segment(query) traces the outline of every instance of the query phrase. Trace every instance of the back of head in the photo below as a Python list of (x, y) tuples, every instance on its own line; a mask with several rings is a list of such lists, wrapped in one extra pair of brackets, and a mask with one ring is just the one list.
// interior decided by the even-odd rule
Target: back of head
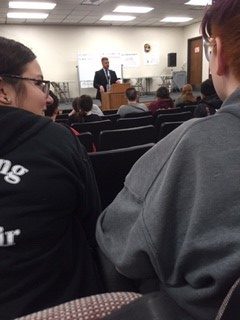
[(50, 90), (49, 93), (50, 96), (52, 97), (53, 101), (52, 103), (47, 105), (46, 108), (45, 112), (45, 116), (52, 117), (58, 113), (58, 109), (59, 101), (58, 97)]
[(200, 118), (205, 117), (211, 115), (215, 113), (215, 110), (206, 104), (205, 103), (202, 103), (198, 104), (194, 111), (194, 117), (196, 118)]
[[(202, 26), (201, 26), (203, 38), (207, 41), (209, 41), (209, 38), (213, 38), (219, 37), (222, 42), (222, 49), (224, 53), (224, 59), (226, 63), (226, 67), (230, 67), (231, 71), (237, 80), (240, 81), (240, 22), (240, 0), (215, 0), (212, 5), (207, 10), (202, 21)], [(212, 50), (215, 50), (214, 46)]]
[(203, 81), (201, 85), (201, 94), (205, 97), (209, 97), (215, 95), (216, 93), (213, 83), (214, 82), (210, 79), (206, 79), (208, 80)]
[(163, 86), (159, 88), (158, 89), (156, 93), (156, 96), (159, 98), (164, 99), (168, 99), (169, 97), (169, 90), (167, 89), (168, 88)]
[(137, 92), (135, 88), (132, 87), (125, 90), (127, 91), (125, 92), (126, 96), (129, 101), (136, 101), (137, 99)]
[(77, 97), (73, 99), (72, 103), (72, 107), (76, 113), (79, 113), (80, 111), (79, 103), (80, 99), (80, 97)]
[(93, 102), (92, 98), (88, 95), (84, 95), (80, 96), (79, 104), (79, 108), (85, 113), (86, 113), (92, 110)]
[(187, 84), (183, 86), (182, 89), (182, 95), (188, 95), (186, 96), (191, 95), (192, 95), (193, 88), (192, 87), (190, 84)]

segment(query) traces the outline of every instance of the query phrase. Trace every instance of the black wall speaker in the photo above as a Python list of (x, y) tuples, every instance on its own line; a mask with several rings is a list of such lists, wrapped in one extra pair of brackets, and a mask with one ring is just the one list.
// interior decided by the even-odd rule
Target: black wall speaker
[(177, 54), (175, 53), (168, 53), (168, 67), (176, 67), (177, 63)]

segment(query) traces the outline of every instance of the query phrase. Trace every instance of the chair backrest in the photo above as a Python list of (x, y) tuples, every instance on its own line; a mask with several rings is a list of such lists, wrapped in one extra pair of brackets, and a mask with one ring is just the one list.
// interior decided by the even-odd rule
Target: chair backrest
[(190, 112), (180, 112), (182, 113), (177, 113), (161, 115), (158, 115), (155, 121), (155, 125), (158, 130), (161, 126), (162, 123), (167, 122), (185, 121), (191, 119), (192, 117), (192, 113)]
[(106, 115), (118, 113), (117, 112), (118, 109), (111, 109), (109, 110), (103, 110), (103, 114)]
[(89, 132), (88, 132), (79, 133), (81, 134), (77, 136), (77, 137), (82, 144), (83, 144), (87, 151), (88, 152), (93, 152), (94, 141), (93, 135)]
[(153, 124), (153, 116), (149, 115), (151, 116), (140, 117), (130, 118), (124, 118), (118, 119), (116, 125), (117, 123), (117, 128), (121, 129), (122, 128), (129, 128), (133, 127), (144, 126)]
[(198, 105), (187, 105), (185, 106), (184, 107), (184, 111), (187, 111), (185, 112), (190, 111), (192, 114), (193, 115), (195, 110), (197, 106)]
[(156, 129), (152, 124), (147, 126), (135, 127), (122, 129), (108, 130), (100, 132), (99, 139), (99, 150), (107, 150), (123, 148), (150, 143), (156, 143)]
[(110, 130), (114, 128), (114, 125), (112, 121), (108, 119), (109, 120), (98, 121), (92, 122), (74, 123), (70, 126), (72, 127), (80, 133), (85, 132), (91, 132), (93, 136), (94, 140), (94, 142), (98, 147), (98, 140), (100, 131), (107, 130), (109, 129)]
[(145, 112), (141, 112), (135, 113), (137, 112), (133, 113), (129, 113), (124, 116), (124, 118), (130, 118), (143, 117), (152, 115), (152, 112), (150, 111), (143, 111)]
[(158, 141), (162, 139), (175, 129), (183, 123), (183, 121), (177, 121), (175, 122), (165, 122), (161, 124), (158, 134)]
[(62, 114), (67, 114), (71, 112), (73, 110), (71, 109), (63, 109), (62, 112)]
[(92, 163), (95, 174), (96, 179), (100, 194), (102, 205), (102, 210), (111, 203), (116, 196), (123, 187), (125, 178), (131, 168), (138, 159), (155, 144), (147, 144), (145, 145), (137, 146), (128, 148), (105, 151), (101, 151), (89, 154), (90, 159)]
[(184, 111), (184, 108), (185, 106), (196, 105), (197, 102), (196, 101), (194, 102), (184, 102), (176, 105), (178, 106), (175, 107), (180, 108)]
[(102, 116), (101, 117), (102, 120), (107, 120), (108, 119), (114, 122), (116, 122), (116, 120), (120, 118), (120, 115), (115, 113), (113, 114), (109, 114)]
[(79, 299), (74, 300), (40, 311), (18, 318), (18, 320), (74, 320), (78, 319), (84, 320), (95, 319), (93, 320), (103, 319), (114, 311), (129, 303), (133, 302), (135, 300), (140, 298), (142, 296), (140, 294), (132, 292), (114, 292), (110, 293), (107, 293), (90, 296)]
[(154, 112), (154, 117), (156, 117), (161, 114), (166, 114), (179, 113), (181, 112), (181, 108), (172, 108), (168, 109), (160, 109), (156, 110), (155, 114)]

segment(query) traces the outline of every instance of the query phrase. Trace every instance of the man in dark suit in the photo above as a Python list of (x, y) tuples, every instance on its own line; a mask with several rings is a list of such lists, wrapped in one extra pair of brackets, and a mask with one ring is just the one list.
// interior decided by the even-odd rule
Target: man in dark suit
[(100, 70), (95, 72), (94, 81), (94, 88), (98, 89), (97, 90), (96, 99), (102, 100), (101, 99), (101, 92), (106, 92), (108, 88), (111, 85), (119, 82), (116, 74), (115, 71), (109, 70), (109, 61), (107, 57), (103, 57), (101, 60), (103, 68)]

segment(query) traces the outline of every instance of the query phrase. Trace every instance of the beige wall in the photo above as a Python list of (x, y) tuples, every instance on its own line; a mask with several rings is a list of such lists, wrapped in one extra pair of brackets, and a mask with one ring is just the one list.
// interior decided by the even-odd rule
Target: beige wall
[[(103, 51), (130, 53), (138, 53), (140, 56), (140, 67), (136, 69), (127, 68), (124, 72), (124, 77), (151, 76), (158, 77), (171, 71), (167, 67), (167, 53), (172, 52), (177, 52), (177, 66), (174, 70), (181, 70), (186, 66), (187, 39), (198, 35), (198, 26), (194, 25), (186, 28), (165, 28), (149, 27), (145, 28), (141, 27), (102, 27), (80, 26), (33, 26), (11, 25), (1, 25), (1, 35), (7, 37), (20, 41), (30, 47), (37, 55), (44, 74), (44, 77), (53, 81), (68, 81), (70, 84), (71, 96), (73, 97), (79, 94), (78, 85), (78, 79), (76, 67), (78, 53), (87, 53)], [(149, 66), (144, 66), (143, 61), (144, 52), (143, 47), (145, 43), (149, 43), (154, 51), (160, 56), (159, 65)], [(151, 89), (155, 90), (159, 84), (160, 79), (155, 78)], [(95, 94), (95, 89), (82, 89), (81, 93)], [(99, 61), (99, 68), (101, 67)]]

